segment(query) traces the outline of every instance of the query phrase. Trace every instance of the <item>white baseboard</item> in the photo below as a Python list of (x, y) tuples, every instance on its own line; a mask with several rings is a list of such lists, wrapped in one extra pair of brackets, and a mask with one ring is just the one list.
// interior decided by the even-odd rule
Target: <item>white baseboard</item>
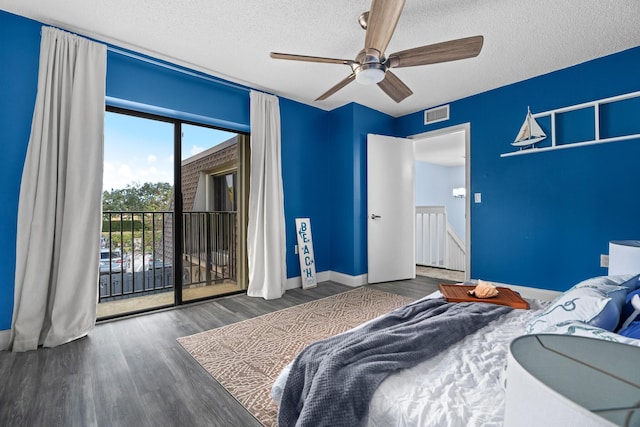
[(528, 287), (513, 285), (506, 285), (513, 290), (520, 293), (522, 297), (532, 299), (537, 299), (550, 301), (556, 298), (562, 292), (544, 289)]
[[(316, 274), (318, 283), (326, 281), (333, 281), (351, 287), (356, 287), (367, 284), (367, 274), (352, 276), (345, 274), (332, 271), (323, 271)], [(287, 290), (300, 288), (302, 284), (301, 277), (297, 275), (296, 277), (288, 278), (284, 288)]]
[[(302, 287), (302, 281), (300, 276), (295, 276), (297, 277), (288, 278), (284, 288), (287, 290), (289, 290)], [(325, 271), (323, 272), (316, 272), (317, 283), (330, 280), (329, 275), (330, 277), (330, 271)]]
[(285, 290), (289, 290), (299, 288), (301, 287), (301, 276), (296, 276), (298, 277), (288, 278), (285, 284)]
[(496, 286), (507, 287), (519, 293), (523, 298), (545, 300), (550, 301), (556, 298), (562, 292), (550, 290), (538, 288), (529, 287), (507, 284), (500, 283), (494, 282)]
[(329, 271), (329, 280), (348, 286), (352, 287), (356, 287), (364, 285), (368, 283), (368, 275), (364, 274), (356, 276), (353, 276), (333, 271)]
[(0, 330), (0, 350), (6, 350), (8, 347), (10, 339), (10, 330)]

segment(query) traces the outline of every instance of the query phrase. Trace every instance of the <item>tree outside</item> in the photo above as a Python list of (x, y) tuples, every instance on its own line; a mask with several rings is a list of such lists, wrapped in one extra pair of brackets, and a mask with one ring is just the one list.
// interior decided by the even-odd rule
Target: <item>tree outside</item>
[(145, 263), (152, 262), (162, 243), (164, 226), (165, 221), (172, 219), (169, 212), (173, 195), (173, 187), (170, 183), (159, 182), (157, 183), (137, 183), (129, 184), (123, 189), (117, 189), (103, 192), (103, 223), (102, 227), (103, 245), (111, 249), (120, 248), (126, 262), (131, 263), (132, 258), (136, 258), (138, 266), (143, 267)]
[(117, 189), (103, 192), (103, 211), (169, 211), (173, 193), (173, 186), (165, 182), (159, 182), (157, 183), (146, 183), (142, 184), (138, 183), (129, 184), (123, 189)]

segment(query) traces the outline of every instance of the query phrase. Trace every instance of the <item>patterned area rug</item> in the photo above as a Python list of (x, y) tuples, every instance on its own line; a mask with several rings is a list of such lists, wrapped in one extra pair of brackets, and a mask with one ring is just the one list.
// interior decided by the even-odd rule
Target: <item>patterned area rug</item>
[(277, 426), (277, 406), (270, 396), (271, 387), (281, 370), (305, 347), (314, 341), (335, 335), (408, 303), (414, 299), (363, 287), (357, 289), (278, 311), (222, 327), (178, 339), (179, 343), (237, 400), (266, 427)]

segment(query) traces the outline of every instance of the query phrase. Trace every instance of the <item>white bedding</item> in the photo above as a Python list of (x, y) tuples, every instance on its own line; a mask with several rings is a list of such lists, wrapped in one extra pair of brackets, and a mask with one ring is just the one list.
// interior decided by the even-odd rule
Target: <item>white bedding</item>
[[(502, 426), (504, 410), (504, 390), (502, 381), (510, 340), (524, 333), (524, 325), (531, 316), (546, 303), (530, 299), (531, 310), (514, 310), (451, 347), (445, 352), (410, 369), (402, 370), (388, 377), (374, 394), (370, 405), (368, 427), (407, 426)], [(272, 387), (272, 396), (279, 401), (289, 367), (288, 365)], [(432, 298), (441, 296), (438, 292), (428, 296)]]
[(509, 342), (524, 333), (524, 325), (543, 303), (530, 300), (531, 310), (514, 310), (451, 347), (445, 352), (412, 368), (395, 373), (386, 379), (374, 394), (370, 406), (369, 427), (399, 426), (501, 426), (503, 421), (505, 391), (502, 384)]

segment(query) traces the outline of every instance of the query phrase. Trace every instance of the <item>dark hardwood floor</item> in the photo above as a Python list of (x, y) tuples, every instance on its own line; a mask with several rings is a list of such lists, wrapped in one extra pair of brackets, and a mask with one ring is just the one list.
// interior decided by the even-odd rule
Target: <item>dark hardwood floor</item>
[[(261, 425), (239, 404), (177, 343), (176, 338), (211, 329), (352, 289), (333, 282), (323, 282), (313, 289), (306, 290), (298, 289), (287, 291), (283, 298), (269, 301), (238, 295), (160, 312), (98, 324), (89, 336), (56, 348), (22, 353), (0, 352), (0, 426), (257, 426)], [(419, 277), (412, 280), (366, 285), (372, 288), (407, 296), (417, 299), (434, 291), (442, 280)]]

